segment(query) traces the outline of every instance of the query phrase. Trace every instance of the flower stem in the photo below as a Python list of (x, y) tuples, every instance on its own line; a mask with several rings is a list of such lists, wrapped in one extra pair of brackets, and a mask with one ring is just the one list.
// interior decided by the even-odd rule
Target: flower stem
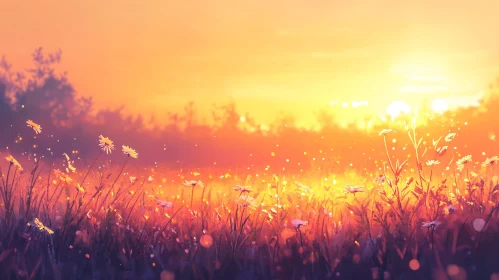
[(103, 152), (101, 149), (101, 151), (97, 157), (95, 158), (93, 162), (90, 166), (80, 184), (80, 186), (83, 186), (84, 183), (91, 170), (100, 156), (101, 156)]
[(193, 204), (194, 190), (194, 186), (192, 186), (191, 192), (191, 196), (190, 209), (192, 209)]

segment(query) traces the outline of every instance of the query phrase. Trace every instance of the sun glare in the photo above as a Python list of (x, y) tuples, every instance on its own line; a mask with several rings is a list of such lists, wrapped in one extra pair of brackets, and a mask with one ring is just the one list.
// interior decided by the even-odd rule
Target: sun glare
[(448, 110), (448, 105), (446, 101), (442, 99), (435, 99), (432, 103), (432, 105), (431, 106), (433, 111), (437, 113), (443, 113)]
[(386, 112), (387, 114), (393, 118), (403, 114), (407, 114), (410, 113), (411, 108), (410, 107), (406, 102), (402, 101), (394, 101), (387, 107)]

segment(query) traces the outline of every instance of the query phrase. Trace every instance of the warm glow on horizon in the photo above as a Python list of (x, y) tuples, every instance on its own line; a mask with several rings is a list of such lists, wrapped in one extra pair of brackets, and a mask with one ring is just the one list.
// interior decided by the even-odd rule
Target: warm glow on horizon
[(438, 113), (442, 113), (448, 110), (448, 105), (446, 101), (441, 99), (437, 99), (432, 102), (432, 109), (433, 111)]
[(402, 101), (394, 101), (387, 107), (386, 112), (387, 114), (393, 118), (403, 114), (409, 114), (411, 110), (411, 108), (406, 102)]

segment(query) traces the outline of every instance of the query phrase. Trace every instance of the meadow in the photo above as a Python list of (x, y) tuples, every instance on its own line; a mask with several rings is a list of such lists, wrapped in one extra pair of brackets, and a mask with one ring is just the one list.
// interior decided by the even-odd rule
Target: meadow
[(499, 79), (479, 108), (470, 107), (435, 115), (423, 109), (418, 114), (383, 120), (375, 117), (359, 127), (340, 128), (332, 115), (321, 115), (321, 130), (307, 130), (294, 127), (292, 118), (283, 119), (264, 130), (247, 115), (244, 124), (233, 105), (214, 110), (215, 128), (195, 121), (195, 107), (188, 105), (184, 115), (169, 114), (170, 123), (163, 127), (147, 124), (142, 119), (123, 116), (120, 110), (94, 111), (90, 100), (78, 96), (66, 76), (57, 74), (51, 65), (60, 61), (60, 54), (45, 56), (40, 48), (33, 55), (34, 67), (26, 74), (12, 72), (9, 63), (0, 62), (0, 191), (0, 279), (391, 279), (499, 279), (498, 159), (496, 114)]
[[(493, 156), (477, 161), (477, 155), (464, 155), (456, 159), (450, 150), (457, 133), (450, 133), (431, 140), (424, 147), (415, 118), (400, 130), (382, 129), (375, 140), (384, 144), (386, 156), (375, 171), (366, 176), (346, 172), (329, 179), (313, 169), (297, 173), (288, 172), (253, 174), (245, 173), (215, 175), (213, 169), (166, 170), (133, 166), (139, 155), (132, 147), (117, 145), (106, 136), (95, 137), (95, 149), (99, 152), (90, 165), (81, 168), (66, 153), (62, 158), (64, 164), (59, 167), (44, 165), (43, 160), (36, 159), (22, 165), (16, 159), (17, 155), (6, 154), (1, 165), (1, 230), (0, 264), (2, 279), (497, 279), (499, 257), (497, 192), (499, 188), (496, 167), (499, 157)], [(390, 155), (389, 142), (398, 133), (406, 136), (414, 158), (396, 159)], [(29, 119), (26, 124), (35, 135), (47, 132)], [(121, 153), (121, 163), (106, 164), (105, 156)]]

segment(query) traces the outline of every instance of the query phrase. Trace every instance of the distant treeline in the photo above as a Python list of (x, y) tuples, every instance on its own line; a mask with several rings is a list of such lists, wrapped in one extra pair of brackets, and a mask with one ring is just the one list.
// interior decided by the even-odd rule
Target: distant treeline
[[(164, 117), (168, 119), (168, 125), (158, 125), (153, 118), (146, 120), (141, 116), (133, 117), (124, 115), (123, 109), (95, 111), (92, 98), (85, 98), (78, 95), (65, 74), (56, 73), (53, 66), (61, 61), (61, 52), (45, 55), (40, 47), (33, 53), (33, 67), (27, 71), (14, 73), (4, 57), (0, 63), (0, 151), (6, 149), (14, 154), (30, 154), (34, 157), (44, 156), (46, 160), (59, 160), (65, 152), (88, 163), (99, 151), (97, 144), (98, 138), (101, 134), (114, 140), (117, 146), (128, 145), (138, 150), (140, 162), (150, 164), (159, 162), (173, 166), (187, 166), (206, 167), (210, 166), (247, 168), (253, 165), (277, 165), (281, 167), (298, 168), (313, 163), (313, 156), (318, 162), (325, 156), (329, 162), (344, 160), (362, 163), (366, 152), (377, 158), (382, 155), (380, 138), (376, 138), (377, 132), (389, 125), (380, 121), (373, 122), (372, 133), (355, 129), (354, 125), (347, 128), (341, 128), (332, 113), (324, 112), (317, 117), (322, 129), (318, 132), (295, 127), (293, 117), (279, 119), (264, 130), (248, 116), (243, 127), (235, 103), (213, 107), (212, 115), (214, 126), (198, 122), (194, 103), (187, 104), (182, 114), (169, 113)], [(450, 129), (459, 127), (469, 135), (474, 135), (473, 139), (467, 138), (467, 146), (471, 148), (474, 141), (492, 141), (492, 135), (499, 132), (499, 127), (496, 122), (499, 100), (496, 96), (499, 80), (492, 84), (480, 110), (470, 107), (438, 116), (421, 129), (435, 137), (439, 134), (446, 134)], [(42, 126), (42, 133), (36, 136), (25, 124), (29, 118)], [(287, 164), (286, 158), (292, 163), (301, 162), (299, 166), (295, 164)], [(470, 123), (466, 128), (462, 127), (465, 121)], [(110, 159), (117, 159), (115, 154)]]

